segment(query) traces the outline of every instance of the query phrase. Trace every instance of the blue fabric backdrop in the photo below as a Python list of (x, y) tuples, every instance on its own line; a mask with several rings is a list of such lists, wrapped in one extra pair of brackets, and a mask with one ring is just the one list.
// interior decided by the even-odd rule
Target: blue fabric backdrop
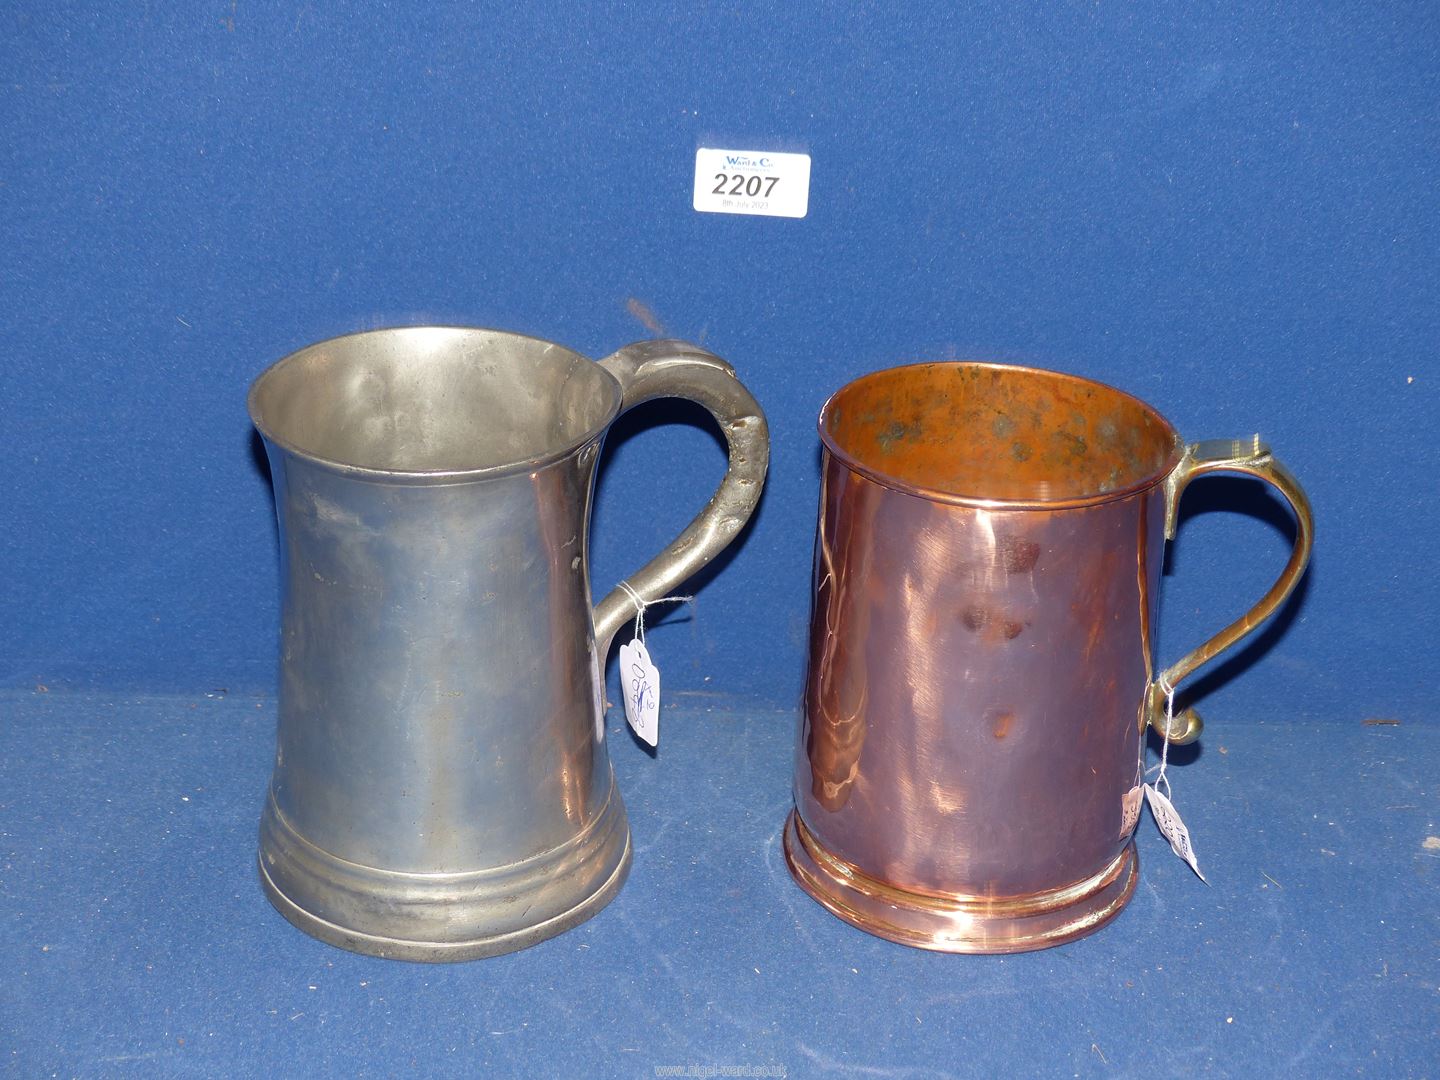
[[(816, 492), (815, 412), (830, 391), (864, 370), (921, 357), (1001, 357), (1113, 381), (1159, 405), (1190, 438), (1265, 435), (1310, 488), (1321, 528), (1311, 580), (1273, 632), (1202, 686), (1212, 721), (1279, 715), (1350, 722), (1369, 714), (1420, 720), (1436, 685), (1437, 367), (1437, 10), (1420, 5), (973, 5), (244, 4), (10, 5), (0, 18), (5, 138), (0, 154), (0, 428), (7, 454), (0, 547), (0, 684), (166, 691), (273, 687), (278, 564), (268, 488), (243, 407), (246, 384), (268, 362), (305, 343), (354, 329), (427, 321), (491, 325), (549, 337), (598, 356), (660, 327), (729, 357), (769, 411), (774, 433), (773, 479), (745, 544), (651, 640), (671, 690), (788, 706), (798, 695)], [(660, 546), (702, 504), (724, 465), (712, 436), (691, 412), (652, 408), (612, 437), (595, 529), (596, 584), (606, 586)], [(1166, 588), (1161, 655), (1172, 658), (1250, 604), (1283, 562), (1288, 518), (1249, 482), (1214, 480), (1192, 490)], [(801, 221), (696, 214), (689, 203), (697, 145), (803, 150), (814, 156), (810, 215)]]

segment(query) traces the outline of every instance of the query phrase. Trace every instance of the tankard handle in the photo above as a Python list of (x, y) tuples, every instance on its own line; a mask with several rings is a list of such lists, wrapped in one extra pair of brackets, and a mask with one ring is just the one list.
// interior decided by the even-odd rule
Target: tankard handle
[[(623, 392), (622, 412), (654, 398), (673, 397), (693, 401), (705, 407), (718, 423), (728, 443), (729, 464), (726, 475), (707, 505), (674, 541), (624, 583), (645, 603), (670, 594), (678, 585), (707, 564), (734, 539), (757, 505), (767, 470), (769, 454), (768, 426), (764, 413), (728, 363), (709, 352), (682, 341), (656, 340), (636, 343), (619, 350), (599, 363), (619, 381)], [(595, 634), (601, 658), (607, 654), (614, 634), (635, 615), (635, 600), (619, 586), (598, 603), (594, 615)]]
[(1256, 629), (1288, 598), (1305, 572), (1312, 549), (1314, 525), (1310, 502), (1296, 478), (1273, 455), (1257, 434), (1252, 442), (1212, 440), (1190, 444), (1165, 483), (1166, 508), (1165, 533), (1167, 540), (1175, 539), (1179, 498), (1194, 478), (1213, 472), (1241, 473), (1259, 478), (1274, 487), (1288, 502), (1297, 521), (1297, 535), (1289, 561), (1270, 590), (1244, 615), (1169, 667), (1150, 686), (1147, 698), (1148, 723), (1172, 744), (1186, 744), (1197, 738), (1204, 724), (1192, 707), (1167, 720), (1167, 686), (1172, 692), (1178, 682)]

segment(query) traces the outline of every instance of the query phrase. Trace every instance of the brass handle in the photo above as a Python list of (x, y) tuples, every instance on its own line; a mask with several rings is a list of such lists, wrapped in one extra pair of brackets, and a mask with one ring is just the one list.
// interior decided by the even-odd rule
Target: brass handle
[(1197, 738), (1204, 724), (1192, 707), (1167, 721), (1167, 685), (1172, 691), (1179, 682), (1220, 653), (1234, 645), (1264, 622), (1291, 594), (1306, 570), (1313, 544), (1314, 521), (1309, 500), (1296, 478), (1273, 455), (1257, 434), (1251, 442), (1212, 440), (1191, 444), (1165, 483), (1166, 505), (1165, 535), (1168, 541), (1175, 538), (1179, 497), (1194, 478), (1213, 472), (1233, 472), (1257, 477), (1274, 487), (1288, 501), (1297, 521), (1297, 537), (1289, 560), (1271, 589), (1244, 615), (1169, 667), (1150, 685), (1147, 701), (1147, 713), (1150, 725), (1172, 744), (1186, 744)]
[[(769, 436), (765, 414), (727, 362), (704, 350), (679, 340), (655, 340), (631, 344), (599, 362), (618, 381), (623, 391), (622, 412), (654, 398), (675, 397), (693, 401), (705, 407), (718, 423), (728, 443), (729, 469), (709, 503), (670, 545), (625, 582), (644, 603), (662, 597), (704, 566), (735, 538), (759, 502), (769, 460)], [(595, 634), (601, 657), (606, 656), (616, 631), (636, 614), (632, 595), (618, 586), (594, 608)]]

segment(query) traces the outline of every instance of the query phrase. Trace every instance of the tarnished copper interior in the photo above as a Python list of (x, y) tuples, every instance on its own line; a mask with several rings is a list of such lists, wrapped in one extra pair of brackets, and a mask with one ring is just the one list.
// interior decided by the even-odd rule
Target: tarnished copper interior
[(833, 453), (882, 482), (942, 498), (1000, 502), (1072, 503), (1103, 500), (1142, 488), (1161, 479), (1179, 461), (1181, 442), (1171, 425), (1151, 407), (1122, 391), (1079, 377), (1031, 368), (976, 362), (934, 362), (876, 371), (845, 386), (828, 401), (819, 419), (822, 439)]

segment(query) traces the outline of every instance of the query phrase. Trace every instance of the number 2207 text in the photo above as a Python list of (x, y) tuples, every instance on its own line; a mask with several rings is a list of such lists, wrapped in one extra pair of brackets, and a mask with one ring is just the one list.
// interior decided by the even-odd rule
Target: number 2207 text
[(722, 172), (714, 174), (716, 185), (710, 194), (721, 195), (744, 195), (752, 197), (761, 196), (768, 198), (780, 178), (775, 176), (763, 177), (759, 175), (731, 174)]

